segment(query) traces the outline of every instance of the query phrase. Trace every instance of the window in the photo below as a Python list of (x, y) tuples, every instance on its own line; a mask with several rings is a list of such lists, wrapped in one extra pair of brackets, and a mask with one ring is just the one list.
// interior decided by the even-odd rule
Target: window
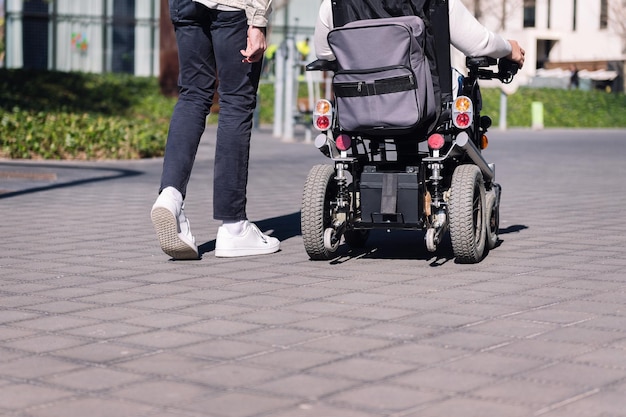
[(30, 69), (47, 69), (48, 65), (48, 37), (49, 15), (49, 5), (42, 0), (32, 0), (24, 3), (23, 16), (23, 30), (22, 34), (23, 56), (23, 67)]
[(134, 60), (135, 42), (135, 0), (113, 0), (113, 7), (112, 38), (113, 46), (112, 68), (113, 72), (134, 73), (135, 64)]
[(607, 29), (608, 25), (608, 0), (601, 0), (600, 19), (600, 29)]
[(547, 29), (550, 29), (551, 25), (551, 18), (552, 0), (548, 0), (547, 9), (547, 26), (546, 24)]
[(577, 27), (576, 25), (577, 19), (577, 0), (573, 0), (573, 16), (572, 27), (572, 31), (576, 31)]
[(536, 0), (524, 0), (523, 27), (535, 27), (536, 25), (535, 21), (536, 13)]

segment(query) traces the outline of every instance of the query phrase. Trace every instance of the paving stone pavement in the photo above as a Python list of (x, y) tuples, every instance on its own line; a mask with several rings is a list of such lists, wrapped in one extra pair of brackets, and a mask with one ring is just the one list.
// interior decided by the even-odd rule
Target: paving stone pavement
[(311, 262), (304, 251), (299, 226), (302, 187), (310, 167), (328, 160), (301, 139), (285, 144), (266, 130), (254, 133), (249, 186), (249, 215), (253, 221), (282, 240), (282, 251), (273, 255), (236, 259), (218, 259), (212, 254), (218, 224), (211, 219), (213, 142), (210, 128), (200, 150), (189, 188), (186, 210), (203, 255), (199, 261), (172, 261), (160, 251), (148, 214), (157, 192), (162, 160), (84, 162), (0, 161), (0, 415), (8, 417), (369, 417), (380, 416), (407, 417), (613, 417), (626, 416), (626, 130), (514, 130), (492, 132), (486, 159), (497, 164), (497, 177), (503, 188), (500, 245), (479, 265), (460, 265), (451, 260), (449, 245), (433, 255), (426, 251), (421, 232), (374, 233), (363, 252), (341, 248), (335, 260)]

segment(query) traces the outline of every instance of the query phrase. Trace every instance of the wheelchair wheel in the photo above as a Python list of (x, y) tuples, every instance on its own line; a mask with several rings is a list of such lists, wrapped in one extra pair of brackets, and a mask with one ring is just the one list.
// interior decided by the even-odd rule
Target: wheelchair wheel
[(499, 208), (497, 204), (497, 196), (495, 191), (493, 189), (486, 193), (486, 243), (489, 250), (493, 249), (496, 245), (498, 240), (499, 222)]
[(454, 255), (459, 263), (479, 263), (485, 253), (486, 239), (486, 210), (485, 191), (482, 174), (476, 165), (460, 165), (453, 172), (448, 209), (449, 213), (450, 236)]
[(315, 165), (309, 173), (304, 188), (301, 215), (301, 228), (304, 246), (307, 253), (312, 260), (329, 260), (339, 245), (339, 241), (336, 237), (332, 229), (333, 215), (331, 202), (337, 195), (337, 186), (333, 179), (335, 175), (334, 167), (330, 165)]

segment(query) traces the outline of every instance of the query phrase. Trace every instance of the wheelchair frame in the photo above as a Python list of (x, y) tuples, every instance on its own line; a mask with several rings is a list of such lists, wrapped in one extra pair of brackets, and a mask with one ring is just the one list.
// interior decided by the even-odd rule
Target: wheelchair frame
[[(442, 112), (434, 128), (429, 131), (417, 131), (411, 137), (375, 136), (357, 132), (344, 132), (339, 128), (333, 103), (324, 99), (315, 107), (314, 122), (321, 131), (315, 141), (317, 147), (333, 161), (333, 165), (316, 165), (310, 170), (304, 187), (301, 216), (301, 228), (305, 250), (313, 261), (333, 259), (342, 239), (351, 247), (364, 247), (372, 229), (425, 230), (425, 245), (428, 251), (435, 253), (445, 234), (449, 232), (454, 256), (459, 263), (477, 263), (497, 245), (501, 188), (495, 181), (495, 166), (483, 158), (482, 151), (487, 145), (486, 133), (491, 124), (490, 117), (481, 115), (482, 102), (478, 79), (498, 79), (505, 83), (511, 82), (517, 70), (517, 65), (504, 59), (478, 57), (466, 59), (468, 75), (462, 79), (457, 98), (442, 104)], [(333, 62), (318, 60), (308, 65), (307, 70), (333, 70)], [(497, 64), (498, 72), (488, 69)]]

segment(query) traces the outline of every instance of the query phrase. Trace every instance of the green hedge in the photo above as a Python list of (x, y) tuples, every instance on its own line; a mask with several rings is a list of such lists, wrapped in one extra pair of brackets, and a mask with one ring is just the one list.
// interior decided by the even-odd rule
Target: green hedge
[(0, 70), (0, 156), (12, 158), (75, 159), (136, 158), (162, 156), (170, 115), (176, 100), (159, 95), (159, 87), (156, 79), (116, 74), (98, 75), (94, 74), (11, 70)]
[[(590, 91), (520, 88), (516, 93), (507, 97), (507, 123), (509, 127), (530, 127), (532, 123), (531, 107), (533, 102), (541, 102), (543, 106), (543, 120), (545, 128), (611, 128), (626, 127), (626, 94), (611, 94), (598, 90)], [(491, 116), (495, 126), (499, 123), (500, 105), (500, 89), (482, 89), (484, 114)]]
[[(0, 157), (17, 158), (69, 159), (138, 158), (162, 156), (170, 117), (176, 100), (161, 95), (157, 79), (119, 74), (94, 74), (0, 69)], [(544, 103), (544, 127), (593, 128), (605, 128), (626, 127), (626, 96), (622, 94), (609, 94), (598, 91), (532, 89), (522, 88), (508, 98), (508, 127), (531, 127), (531, 102)], [(267, 83), (259, 87), (259, 117), (262, 124), (273, 123), (273, 84)], [(484, 109), (483, 114), (490, 115), (495, 125), (499, 122), (500, 89), (483, 89)], [(300, 84), (299, 96), (306, 96), (306, 85)], [(209, 121), (214, 124), (217, 117), (210, 117)]]

